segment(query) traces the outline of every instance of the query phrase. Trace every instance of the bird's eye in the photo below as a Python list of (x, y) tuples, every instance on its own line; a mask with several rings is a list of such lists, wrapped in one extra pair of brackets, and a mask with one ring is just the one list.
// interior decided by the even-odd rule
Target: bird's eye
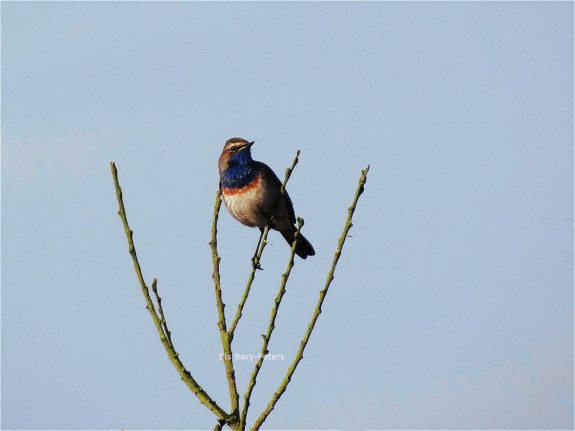
[(231, 145), (230, 147), (230, 151), (233, 152), (237, 151), (236, 150), (236, 146), (235, 145)]

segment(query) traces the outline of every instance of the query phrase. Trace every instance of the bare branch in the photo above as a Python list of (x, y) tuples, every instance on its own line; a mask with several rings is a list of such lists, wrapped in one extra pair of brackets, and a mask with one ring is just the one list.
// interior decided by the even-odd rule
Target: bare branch
[(218, 312), (218, 326), (220, 333), (224, 356), (223, 361), (224, 362), (229, 389), (232, 409), (231, 415), (233, 418), (232, 423), (236, 422), (239, 415), (239, 397), (235, 377), (235, 373), (233, 363), (233, 356), (231, 348), (231, 339), (228, 334), (226, 327), (225, 310), (225, 304), (223, 304), (220, 280), (219, 264), (221, 259), (218, 255), (217, 248), (217, 222), (221, 205), (221, 193), (218, 191), (216, 195), (216, 202), (214, 208), (214, 213), (212, 229), (212, 237), (210, 243), (214, 270), (212, 276), (214, 282), (216, 301)]
[(297, 230), (295, 236), (296, 239), (292, 245), (288, 266), (284, 274), (282, 274), (282, 281), (280, 285), (279, 291), (272, 308), (270, 319), (267, 332), (263, 337), (263, 342), (261, 351), (249, 381), (248, 388), (244, 397), (244, 406), (241, 415), (240, 425), (245, 426), (252, 392), (256, 384), (257, 376), (263, 363), (265, 355), (268, 354), (268, 347), (272, 333), (275, 328), (275, 321), (281, 301), (286, 291), (286, 285), (292, 269), (294, 265), (294, 258), (297, 240), (297, 238), (304, 223), (303, 219), (298, 218)]
[(335, 252), (334, 257), (324, 288), (320, 291), (318, 302), (310, 323), (304, 337), (300, 343), (300, 347), (294, 360), (289, 368), (285, 377), (278, 389), (273, 395), (267, 406), (255, 422), (251, 430), (258, 430), (274, 408), (276, 403), (285, 391), (299, 363), (303, 357), (303, 353), (308, 342), (317, 320), (321, 312), (321, 307), (334, 276), (335, 269), (343, 248), (345, 241), (352, 226), (352, 217), (356, 207), (359, 197), (363, 193), (367, 175), (369, 170), (369, 166), (363, 171), (359, 180), (359, 184), (352, 204), (348, 210), (348, 216), (342, 234), (340, 238)]
[(158, 310), (163, 329), (168, 342), (173, 347), (171, 339), (171, 331), (169, 331), (166, 320), (164, 315), (162, 306), (161, 304), (162, 300), (158, 293), (157, 286), (157, 280), (155, 277), (152, 283), (152, 291), (154, 292), (158, 306)]
[[(170, 360), (178, 371), (182, 379), (203, 404), (209, 408), (218, 418), (226, 421), (231, 418), (204, 390), (196, 381), (180, 360), (178, 354), (172, 345), (168, 329), (162, 322), (164, 319), (162, 310), (161, 317), (157, 314), (147, 286), (144, 280), (139, 262), (137, 256), (133, 240), (133, 232), (129, 226), (123, 202), (122, 191), (119, 183), (117, 170), (114, 162), (111, 162), (111, 169), (114, 181), (119, 208), (118, 213), (122, 220), (129, 247), (129, 252), (133, 260), (134, 268), (147, 304), (146, 307), (150, 313), (160, 337), (162, 343), (168, 355)], [(158, 298), (158, 307), (160, 308), (160, 301)], [(156, 286), (155, 279), (153, 285)]]

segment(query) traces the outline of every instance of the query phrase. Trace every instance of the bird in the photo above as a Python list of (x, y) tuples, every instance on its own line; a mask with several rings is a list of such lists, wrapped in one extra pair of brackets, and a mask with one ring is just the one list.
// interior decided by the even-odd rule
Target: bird
[[(270, 228), (279, 231), (291, 247), (295, 239), (296, 228), (295, 224), (296, 220), (292, 202), (287, 192), (281, 193), (282, 183), (270, 167), (261, 162), (253, 160), (251, 153), (251, 148), (254, 143), (238, 137), (227, 140), (223, 148), (218, 164), (220, 179), (220, 191), (225, 205), (231, 215), (242, 224), (251, 227), (258, 227), (260, 231), (260, 237), (252, 262), (254, 266), (259, 267), (255, 260), (265, 228), (271, 220)], [(297, 238), (295, 253), (302, 259), (315, 255), (315, 250), (309, 241), (300, 233)]]

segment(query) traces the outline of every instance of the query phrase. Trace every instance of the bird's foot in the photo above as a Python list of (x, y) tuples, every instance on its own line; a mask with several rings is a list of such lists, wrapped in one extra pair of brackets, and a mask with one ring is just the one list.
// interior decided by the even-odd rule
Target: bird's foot
[(259, 260), (255, 256), (251, 259), (253, 268), (256, 269), (263, 270), (263, 269), (260, 264)]

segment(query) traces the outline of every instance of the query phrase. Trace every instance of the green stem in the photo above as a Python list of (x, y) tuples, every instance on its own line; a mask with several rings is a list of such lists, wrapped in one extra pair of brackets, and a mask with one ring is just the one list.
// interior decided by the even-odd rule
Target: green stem
[(212, 229), (212, 237), (210, 243), (214, 270), (212, 276), (214, 282), (216, 299), (218, 314), (218, 326), (220, 333), (224, 356), (223, 360), (227, 377), (230, 395), (233, 423), (237, 423), (239, 414), (239, 395), (238, 395), (233, 362), (233, 356), (231, 346), (231, 338), (228, 334), (226, 327), (225, 310), (225, 305), (222, 299), (219, 265), (221, 260), (217, 251), (217, 224), (221, 202), (221, 193), (218, 191), (216, 195), (216, 202), (214, 208), (214, 213)]
[[(146, 307), (150, 313), (160, 337), (162, 343), (168, 355), (170, 360), (178, 371), (182, 379), (191, 390), (205, 406), (209, 408), (218, 418), (227, 421), (232, 419), (203, 389), (196, 381), (180, 360), (178, 354), (172, 345), (169, 332), (162, 322), (163, 316), (163, 310), (161, 319), (158, 315), (148, 289), (143, 277), (133, 240), (133, 232), (129, 226), (123, 202), (122, 193), (118, 178), (117, 170), (114, 162), (111, 162), (111, 169), (114, 181), (119, 208), (118, 213), (122, 220), (129, 247), (129, 252), (132, 258), (134, 268), (147, 304)], [(154, 286), (156, 285), (156, 281), (154, 281)]]
[(359, 184), (352, 204), (348, 210), (348, 216), (333, 259), (332, 265), (328, 274), (324, 288), (320, 291), (317, 305), (307, 330), (300, 344), (299, 350), (284, 379), (270, 401), (267, 406), (258, 418), (252, 427), (252, 431), (258, 430), (274, 408), (276, 403), (285, 391), (299, 363), (303, 357), (303, 353), (308, 342), (317, 320), (321, 312), (322, 305), (330, 285), (333, 279), (336, 266), (341, 254), (348, 233), (352, 226), (352, 219), (359, 197), (363, 192), (367, 174), (369, 170), (369, 166), (363, 171), (359, 180)]
[[(239, 321), (242, 316), (243, 308), (246, 302), (252, 286), (257, 268), (254, 264), (252, 267), (244, 293), (238, 305), (235, 317), (228, 331), (228, 335), (230, 338), (230, 343), (233, 339), (235, 330)], [(256, 255), (256, 262), (260, 262), (261, 256), (265, 247), (267, 243), (267, 238), (269, 231), (269, 224), (267, 225), (264, 231), (259, 249)]]
[(244, 399), (244, 406), (241, 415), (240, 424), (245, 427), (252, 391), (256, 384), (257, 376), (260, 370), (264, 360), (264, 356), (268, 353), (268, 347), (272, 333), (275, 328), (275, 322), (281, 301), (286, 291), (285, 287), (294, 264), (294, 258), (297, 240), (297, 238), (304, 223), (303, 219), (298, 218), (297, 230), (295, 234), (295, 239), (292, 245), (288, 266), (284, 274), (282, 274), (282, 280), (277, 297), (272, 308), (270, 319), (267, 332), (263, 337), (263, 345), (256, 364), (252, 373)]

